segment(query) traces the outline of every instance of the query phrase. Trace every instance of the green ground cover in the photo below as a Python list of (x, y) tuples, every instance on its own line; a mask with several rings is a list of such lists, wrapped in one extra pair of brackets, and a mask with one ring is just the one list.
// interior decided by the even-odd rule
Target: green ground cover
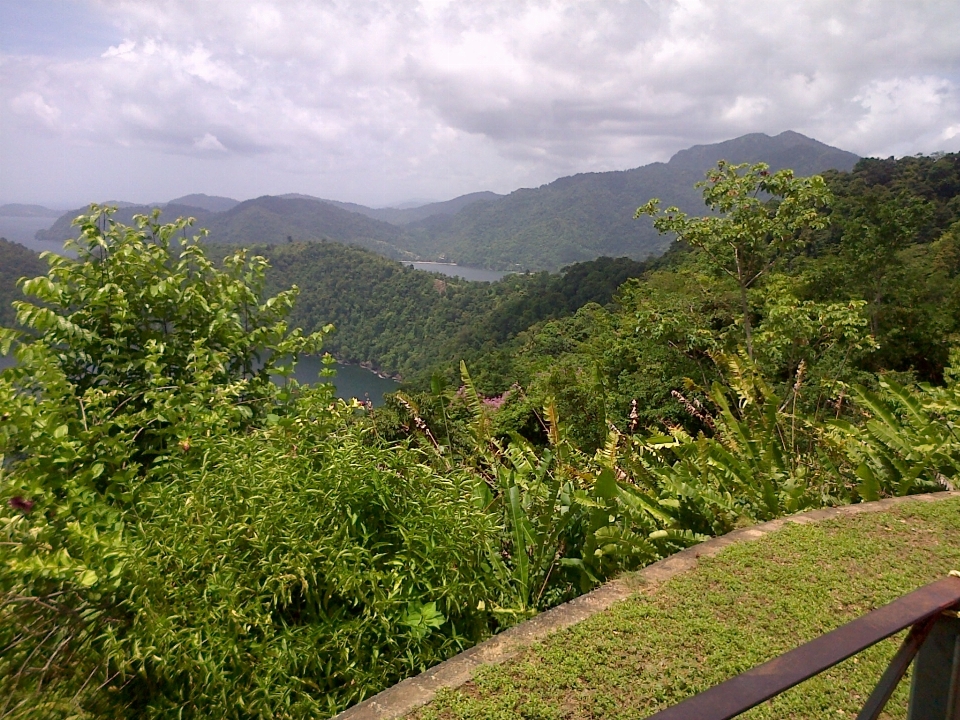
[[(415, 715), (418, 720), (613, 718), (641, 718), (731, 677), (960, 568), (960, 497), (932, 503), (907, 503), (889, 511), (835, 519), (812, 525), (791, 525), (756, 541), (732, 546), (648, 594), (640, 594), (533, 647), (509, 663), (481, 671), (475, 681), (456, 691), (443, 691), (432, 704)], [(745, 718), (854, 718), (901, 640), (899, 635), (790, 690), (778, 698), (741, 716)], [(882, 718), (905, 718), (909, 684), (903, 681)]]

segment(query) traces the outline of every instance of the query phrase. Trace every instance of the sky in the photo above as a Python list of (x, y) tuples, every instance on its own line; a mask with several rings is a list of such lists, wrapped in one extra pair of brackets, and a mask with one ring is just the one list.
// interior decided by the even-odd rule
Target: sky
[(296, 192), (376, 206), (445, 199), (481, 189), (504, 193), (579, 172), (625, 169), (668, 159), (676, 150), (756, 132), (775, 134), (790, 129), (867, 157), (960, 151), (960, 5), (956, 0), (409, 0), (0, 0), (0, 202), (27, 202), (63, 208), (109, 199), (156, 203), (195, 191), (238, 198)]

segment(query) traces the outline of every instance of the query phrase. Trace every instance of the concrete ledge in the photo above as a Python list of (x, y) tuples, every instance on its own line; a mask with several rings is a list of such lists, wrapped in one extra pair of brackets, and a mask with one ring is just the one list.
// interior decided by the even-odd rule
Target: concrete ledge
[(754, 540), (776, 531), (788, 523), (808, 524), (824, 520), (886, 510), (905, 503), (930, 502), (960, 496), (960, 490), (911, 496), (810, 511), (734, 531), (691, 547), (637, 571), (610, 581), (591, 592), (542, 613), (461, 653), (414, 677), (409, 678), (350, 708), (335, 716), (335, 720), (391, 720), (402, 717), (431, 701), (440, 688), (454, 689), (471, 680), (479, 666), (500, 664), (550, 635), (580, 622), (640, 592), (648, 592), (672, 577), (696, 567), (699, 558), (714, 556), (724, 548), (737, 543)]

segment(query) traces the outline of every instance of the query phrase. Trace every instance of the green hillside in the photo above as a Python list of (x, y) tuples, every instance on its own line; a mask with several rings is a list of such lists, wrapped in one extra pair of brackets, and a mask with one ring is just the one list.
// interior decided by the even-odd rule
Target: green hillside
[(21, 277), (33, 278), (46, 273), (47, 265), (37, 254), (22, 245), (0, 238), (0, 325), (10, 326), (14, 323), (15, 313), (11, 305), (14, 300), (23, 299), (23, 295), (17, 287), (17, 282)]
[(452, 217), (431, 217), (407, 227), (402, 240), (408, 249), (424, 257), (444, 256), (453, 262), (502, 269), (551, 269), (600, 256), (625, 256), (640, 259), (661, 254), (670, 240), (658, 235), (647, 221), (638, 223), (632, 219), (640, 198), (660, 197), (666, 205), (674, 204), (689, 212), (699, 212), (702, 207), (701, 193), (692, 186), (721, 158), (733, 163), (766, 161), (774, 171), (787, 166), (804, 176), (832, 169), (849, 171), (858, 157), (790, 131), (774, 137), (756, 133), (718, 144), (699, 146), (679, 152), (667, 163), (657, 163), (626, 171), (581, 174), (562, 178), (538, 188), (517, 190), (501, 199), (467, 207)]
[[(411, 380), (428, 378), (431, 371), (467, 359), (472, 361), (503, 346), (536, 322), (571, 314), (586, 303), (609, 304), (617, 288), (629, 277), (639, 277), (649, 266), (632, 260), (604, 258), (572, 266), (559, 276), (543, 273), (508, 276), (498, 283), (479, 283), (416, 270), (362, 249), (333, 243), (286, 243), (252, 248), (271, 262), (267, 276), (272, 292), (295, 284), (301, 289), (292, 316), (293, 323), (312, 332), (331, 322), (337, 330), (326, 339), (325, 347), (340, 360), (353, 363), (370, 362), (378, 369)], [(225, 247), (215, 248), (216, 254), (224, 254)]]
[(243, 202), (227, 211), (210, 217), (205, 226), (209, 229), (211, 242), (245, 245), (327, 240), (365, 247), (387, 257), (398, 258), (404, 255), (398, 248), (400, 232), (395, 226), (338, 208), (326, 202), (305, 199), (267, 196)]

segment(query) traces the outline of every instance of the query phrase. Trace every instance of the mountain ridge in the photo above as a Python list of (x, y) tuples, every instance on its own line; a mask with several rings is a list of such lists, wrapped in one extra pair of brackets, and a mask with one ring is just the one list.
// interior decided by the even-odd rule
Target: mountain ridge
[[(663, 253), (670, 240), (657, 234), (649, 220), (633, 220), (635, 208), (653, 196), (693, 214), (703, 212), (702, 199), (694, 184), (720, 159), (736, 163), (767, 162), (773, 171), (789, 166), (799, 175), (852, 170), (860, 157), (790, 130), (772, 136), (756, 132), (719, 143), (698, 145), (676, 152), (667, 163), (657, 162), (625, 170), (580, 173), (555, 179), (536, 188), (520, 188), (504, 196), (489, 192), (470, 193), (450, 200), (411, 208), (374, 208), (294, 193), (256, 198), (237, 203), (220, 212), (210, 208), (236, 201), (202, 194), (186, 195), (163, 207), (161, 217), (168, 221), (182, 208), (210, 230), (210, 241), (238, 244), (273, 244), (297, 240), (329, 240), (365, 247), (392, 259), (437, 260), (499, 270), (556, 270), (568, 264), (609, 256), (641, 260)], [(80, 210), (63, 215), (49, 230), (37, 232), (37, 239), (62, 240), (71, 220)], [(148, 206), (131, 206), (117, 214), (120, 221), (135, 213), (149, 211)]]
[(49, 217), (56, 218), (61, 215), (61, 211), (56, 210), (43, 206), (34, 204), (12, 203), (0, 205), (0, 217), (35, 217), (44, 218)]
[(232, 198), (221, 196), (213, 196), (202, 193), (195, 193), (179, 197), (162, 204), (162, 206), (169, 205), (180, 205), (200, 208), (209, 212), (224, 212), (228, 211), (242, 202)]

